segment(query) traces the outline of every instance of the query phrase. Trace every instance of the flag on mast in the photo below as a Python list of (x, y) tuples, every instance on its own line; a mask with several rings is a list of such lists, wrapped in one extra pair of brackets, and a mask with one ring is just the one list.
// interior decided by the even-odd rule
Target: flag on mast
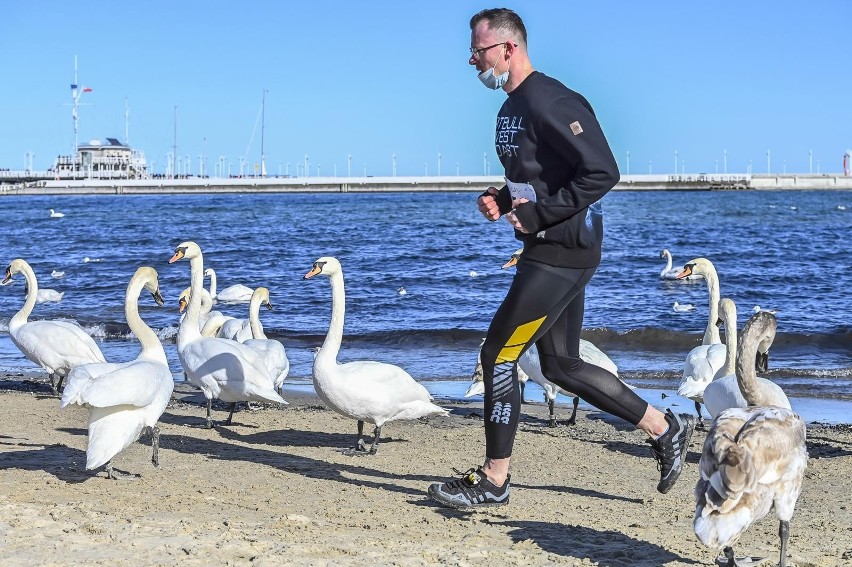
[(92, 92), (92, 88), (88, 87), (84, 87), (83, 90), (83, 92)]

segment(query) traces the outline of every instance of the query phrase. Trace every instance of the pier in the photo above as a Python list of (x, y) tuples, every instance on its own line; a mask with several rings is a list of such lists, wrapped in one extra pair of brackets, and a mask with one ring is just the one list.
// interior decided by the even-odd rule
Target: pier
[[(109, 179), (61, 179), (49, 178), (36, 172), (0, 171), (0, 195), (125, 194), (190, 193), (291, 193), (402, 192), (406, 191), (429, 192), (481, 192), (490, 186), (503, 186), (503, 176), (444, 176), (330, 177), (267, 177), (211, 178), (189, 177), (176, 179), (162, 178), (130, 179), (113, 178)], [(677, 175), (624, 175), (613, 190), (652, 191), (719, 191), (742, 190), (852, 190), (852, 177), (838, 174), (681, 174)]]

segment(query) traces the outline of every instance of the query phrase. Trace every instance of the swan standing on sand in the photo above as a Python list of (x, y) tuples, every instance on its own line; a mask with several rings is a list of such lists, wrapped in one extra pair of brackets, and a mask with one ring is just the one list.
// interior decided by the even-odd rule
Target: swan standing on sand
[(720, 296), (719, 279), (713, 263), (704, 258), (696, 258), (685, 265), (683, 271), (678, 274), (678, 278), (682, 279), (693, 275), (697, 275), (705, 279), (708, 287), (709, 305), (708, 321), (702, 341), (702, 345), (694, 348), (688, 353), (684, 365), (683, 376), (678, 390), (690, 393), (689, 397), (693, 399), (698, 417), (696, 427), (703, 427), (700, 402), (695, 399), (700, 392), (712, 381), (716, 374), (724, 365), (726, 356), (726, 347), (721, 342), (720, 335), (717, 325)]
[[(717, 416), (706, 438), (699, 464), (700, 478), (695, 489), (696, 506), (694, 530), (700, 541), (708, 547), (724, 549), (725, 565), (732, 567), (744, 564), (735, 558), (732, 546), (752, 523), (765, 517), (773, 506), (779, 519), (780, 567), (785, 567), (789, 526), (801, 489), (808, 457), (806, 449), (806, 429), (804, 421), (788, 407), (776, 407), (772, 392), (766, 392), (754, 378), (753, 362), (761, 343), (773, 340), (776, 324), (772, 314), (758, 313), (746, 323), (741, 337), (736, 368), (736, 374), (748, 407), (726, 409)], [(749, 565), (761, 562), (752, 560)]]
[(264, 305), (271, 311), (273, 307), (270, 301), (268, 288), (259, 287), (254, 290), (249, 309), (250, 313), (249, 319), (250, 323), (251, 338), (243, 341), (245, 345), (258, 352), (262, 358), (273, 379), (273, 383), (276, 391), (283, 395), (283, 383), (289, 371), (289, 362), (283, 344), (277, 340), (267, 338), (259, 317), (260, 306)]
[[(768, 363), (768, 351), (774, 339), (778, 321), (770, 313), (758, 312), (750, 318), (746, 325), (750, 329), (759, 329), (758, 339), (754, 340), (747, 337), (745, 326), (738, 348), (730, 349), (723, 376), (712, 381), (704, 390), (704, 404), (713, 419), (726, 409), (733, 408), (744, 408), (750, 405), (747, 401), (746, 390), (753, 391), (751, 397), (759, 397), (762, 406), (772, 406), (791, 409), (790, 403), (782, 388), (770, 380), (756, 376), (756, 368), (762, 371), (766, 370)], [(758, 331), (749, 331), (754, 335)]]
[(61, 401), (61, 407), (76, 404), (89, 408), (88, 438), (86, 470), (95, 469), (105, 464), (108, 478), (119, 479), (112, 465), (113, 457), (137, 440), (144, 430), (152, 437), (152, 463), (158, 467), (159, 430), (157, 423), (171, 399), (174, 382), (162, 344), (156, 334), (139, 316), (138, 302), (142, 289), (149, 290), (158, 306), (164, 304), (159, 288), (157, 271), (150, 267), (139, 267), (127, 287), (125, 299), (125, 314), (130, 329), (140, 342), (142, 349), (136, 359), (125, 363), (97, 363), (80, 365), (71, 370)]
[[(335, 257), (320, 257), (303, 278), (308, 279), (320, 274), (329, 277), (332, 291), (332, 314), (327, 336), (313, 363), (313, 384), (318, 395), (328, 407), (340, 414), (358, 421), (358, 439), (355, 449), (344, 452), (351, 455), (375, 454), (379, 443), (382, 426), (389, 421), (416, 419), (433, 415), (447, 415), (447, 411), (431, 402), (432, 397), (425, 388), (399, 366), (373, 361), (358, 361), (339, 364), (337, 359), (343, 336), (345, 305), (344, 279), (341, 265)], [(364, 421), (375, 424), (373, 443), (368, 451), (363, 439)]]
[(42, 367), (48, 372), (51, 388), (56, 395), (61, 389), (64, 378), (73, 367), (83, 364), (105, 362), (105, 358), (94, 340), (78, 325), (64, 321), (46, 320), (27, 322), (35, 305), (38, 292), (38, 285), (36, 277), (30, 265), (24, 260), (19, 258), (12, 261), (7, 268), (2, 284), (7, 285), (15, 273), (23, 273), (26, 281), (27, 293), (24, 306), (9, 322), (9, 332), (14, 343), (28, 359)]
[(660, 273), (660, 279), (667, 280), (695, 281), (700, 279), (700, 276), (694, 275), (683, 278), (678, 278), (678, 276), (683, 270), (683, 266), (677, 267), (673, 267), (673, 262), (671, 253), (667, 249), (663, 249), (660, 253), (660, 258), (664, 258), (666, 260), (666, 264)]
[(190, 261), (191, 279), (190, 301), (185, 319), (181, 324), (177, 336), (177, 346), (179, 358), (190, 382), (200, 388), (207, 399), (207, 413), (206, 426), (212, 428), (211, 409), (213, 396), (231, 404), (230, 412), (225, 424), (230, 426), (237, 401), (271, 402), (282, 404), (288, 404), (274, 389), (273, 380), (259, 354), (247, 346), (227, 339), (202, 336), (199, 327), (199, 319), (203, 281), (203, 257), (200, 247), (194, 242), (188, 241), (179, 244), (169, 262), (170, 264), (186, 258)]
[(51, 208), (50, 210), (49, 208), (49, 214), (50, 218), (61, 218), (65, 216), (65, 214), (60, 212), (58, 212)]
[(213, 268), (208, 268), (204, 271), (204, 275), (210, 278), (210, 294), (213, 300), (220, 301), (237, 303), (238, 302), (250, 302), (253, 291), (251, 288), (241, 284), (236, 284), (223, 289), (221, 292), (217, 292), (217, 275)]

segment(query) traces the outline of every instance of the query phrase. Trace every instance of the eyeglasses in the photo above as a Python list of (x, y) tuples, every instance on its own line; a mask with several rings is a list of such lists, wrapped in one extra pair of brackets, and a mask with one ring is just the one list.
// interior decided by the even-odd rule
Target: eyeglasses
[(508, 43), (504, 41), (493, 45), (476, 49), (474, 48), (470, 48), (470, 57), (475, 61), (479, 61), (482, 54), (491, 49), (498, 46)]

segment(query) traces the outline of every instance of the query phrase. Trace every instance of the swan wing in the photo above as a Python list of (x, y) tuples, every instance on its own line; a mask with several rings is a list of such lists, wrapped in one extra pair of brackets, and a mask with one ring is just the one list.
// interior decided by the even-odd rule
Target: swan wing
[(236, 284), (223, 289), (217, 293), (217, 298), (219, 301), (232, 302), (250, 302), (254, 290), (242, 284)]
[(280, 388), (289, 372), (289, 363), (284, 346), (279, 341), (272, 339), (249, 339), (244, 342), (245, 345), (258, 353), (261, 357), (267, 369), (273, 377), (273, 381), (276, 388)]
[(581, 358), (586, 362), (602, 368), (618, 377), (618, 369), (616, 364), (602, 351), (592, 343), (581, 338), (579, 352)]
[(12, 333), (12, 337), (14, 341), (26, 356), (38, 364), (53, 372), (65, 370), (81, 364), (105, 362), (104, 357), (94, 340), (78, 326), (67, 322), (45, 320), (26, 323)]
[(68, 385), (63, 393), (61, 407), (71, 404), (89, 405), (96, 407), (108, 407), (122, 405), (141, 407), (149, 406), (159, 395), (165, 385), (173, 387), (173, 380), (169, 368), (164, 364), (143, 360), (135, 360), (127, 363), (111, 364), (93, 364), (78, 366), (69, 373)]

